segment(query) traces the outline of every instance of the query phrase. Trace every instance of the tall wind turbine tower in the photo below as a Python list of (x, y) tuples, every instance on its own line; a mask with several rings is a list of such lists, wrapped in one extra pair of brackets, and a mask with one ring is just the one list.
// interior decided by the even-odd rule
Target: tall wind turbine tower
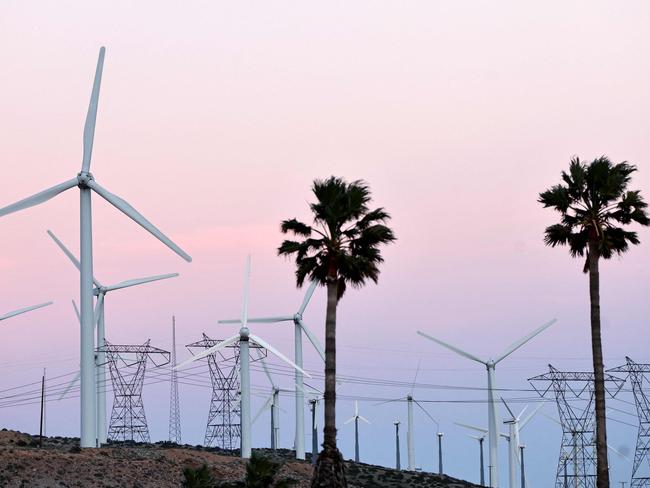
[(466, 358), (482, 364), (486, 367), (487, 371), (488, 417), (488, 439), (489, 451), (490, 487), (495, 488), (499, 486), (498, 465), (498, 442), (499, 434), (497, 426), (497, 416), (495, 396), (496, 365), (543, 331), (555, 323), (557, 319), (553, 319), (512, 344), (495, 359), (490, 358), (486, 360), (458, 348), (421, 331), (417, 331), (418, 334)]
[(175, 316), (172, 316), (172, 339), (171, 362), (171, 381), (170, 404), (169, 429), (169, 441), (181, 444), (181, 432), (180, 413), (178, 389), (178, 380), (176, 366), (177, 366), (176, 351), (175, 326)]

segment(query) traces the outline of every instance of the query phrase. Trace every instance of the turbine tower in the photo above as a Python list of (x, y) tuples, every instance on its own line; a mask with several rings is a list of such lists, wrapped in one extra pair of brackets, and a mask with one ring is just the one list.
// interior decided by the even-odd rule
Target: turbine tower
[(344, 422), (344, 425), (354, 421), (355, 431), (355, 462), (359, 462), (360, 457), (359, 456), (359, 419), (369, 424), (371, 423), (367, 419), (360, 415), (359, 414), (358, 403), (355, 399), (355, 412), (353, 416)]
[(527, 408), (527, 404), (518, 415), (515, 415), (503, 398), (500, 398), (511, 417), (503, 422), (508, 425), (509, 431), (507, 436), (509, 457), (509, 487), (516, 488), (518, 474), (522, 470), (520, 469), (521, 461), (520, 454), (521, 452), (520, 433), (535, 415), (545, 404), (542, 403), (532, 412), (521, 421), (521, 418)]
[(238, 342), (240, 349), (240, 372), (241, 394), (241, 457), (246, 459), (251, 457), (251, 419), (250, 364), (251, 360), (250, 347), (257, 348), (261, 347), (272, 353), (280, 359), (310, 378), (311, 376), (260, 337), (252, 334), (247, 326), (248, 322), (248, 306), (250, 271), (250, 256), (247, 257), (244, 276), (244, 286), (241, 317), (240, 321), (241, 327), (239, 333), (222, 341), (216, 345), (197, 354), (177, 367), (181, 368), (190, 363), (214, 353)]
[(401, 470), (400, 448), (399, 429), (400, 422), (398, 419), (394, 421), (395, 431), (396, 463), (396, 468), (397, 470)]
[[(303, 315), (318, 284), (316, 281), (312, 281), (297, 312), (290, 315), (258, 318), (252, 318), (247, 321), (251, 323), (293, 323), (294, 327), (294, 342), (295, 364), (303, 368), (302, 332), (304, 332), (307, 337), (323, 360), (325, 362), (325, 356), (323, 347), (315, 335), (306, 325), (303, 320)], [(295, 370), (295, 410), (296, 414), (295, 437), (296, 459), (305, 459), (305, 435), (304, 406), (305, 402), (303, 385), (304, 379), (302, 374), (299, 370)], [(240, 323), (237, 319), (219, 320), (220, 324), (229, 324)]]
[[(96, 362), (97, 374), (96, 378), (97, 384), (97, 441), (99, 447), (107, 442), (106, 383), (106, 354), (103, 348), (106, 336), (105, 329), (105, 297), (110, 292), (135, 286), (179, 276), (177, 272), (163, 275), (126, 280), (112, 285), (105, 286), (93, 276), (94, 294), (97, 298), (95, 307), (94, 322), (93, 326), (96, 330), (97, 350)], [(77, 269), (81, 271), (81, 264), (75, 256), (52, 231), (47, 229), (47, 233), (55, 243)], [(79, 373), (72, 381), (68, 388), (79, 380)]]
[(495, 359), (482, 359), (421, 331), (417, 331), (418, 334), (441, 345), (466, 358), (481, 363), (486, 367), (487, 371), (488, 413), (488, 438), (489, 450), (490, 486), (493, 488), (498, 487), (499, 483), (498, 470), (498, 443), (497, 414), (495, 404), (494, 388), (496, 388), (495, 381), (495, 369), (497, 364), (510, 355), (540, 333), (555, 323), (557, 319), (553, 319), (512, 344), (500, 355)]
[(0, 321), (2, 321), (21, 314), (51, 305), (54, 302), (48, 302), (37, 305), (27, 307), (12, 311), (0, 316)]
[[(90, 171), (91, 160), (100, 88), (105, 52), (105, 47), (100, 48), (91, 97), (83, 135), (83, 154), (81, 170), (76, 176), (62, 183), (0, 209), (0, 217), (41, 204), (74, 187), (80, 188), (80, 255), (81, 259), (80, 288), (81, 315), (80, 346), (81, 370), (80, 413), (80, 447), (96, 447), (97, 442), (95, 378), (95, 347), (93, 335), (93, 288), (92, 219), (91, 192), (96, 193), (145, 229), (187, 261), (191, 262), (191, 257), (175, 244), (126, 201), (106, 189), (97, 183)], [(145, 181), (146, 187), (150, 187), (149, 182)]]
[(178, 388), (178, 378), (177, 371), (175, 368), (177, 364), (176, 353), (175, 316), (172, 316), (172, 339), (171, 362), (171, 380), (170, 403), (169, 430), (169, 441), (177, 444), (181, 444), (181, 433), (180, 410)]

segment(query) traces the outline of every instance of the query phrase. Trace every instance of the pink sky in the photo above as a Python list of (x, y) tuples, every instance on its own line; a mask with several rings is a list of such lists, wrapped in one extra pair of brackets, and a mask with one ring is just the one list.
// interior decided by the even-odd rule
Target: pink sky
[[(189, 266), (100, 198), (94, 198), (95, 274), (105, 282), (178, 271), (180, 278), (110, 295), (107, 306), (108, 338), (116, 342), (139, 342), (151, 337), (155, 344), (168, 347), (170, 314), (177, 314), (179, 344), (197, 340), (202, 330), (219, 337), (216, 319), (238, 315), (244, 255), (253, 253), (251, 315), (292, 312), (303, 296), (293, 287), (293, 264), (275, 256), (281, 219), (296, 216), (307, 220), (310, 181), (333, 174), (370, 182), (377, 205), (388, 208), (399, 241), (387, 249), (380, 285), (348, 294), (340, 306), (340, 367), (344, 374), (411, 380), (419, 357), (423, 359), (423, 383), (483, 386), (484, 372), (414, 335), (422, 328), (481, 355), (495, 354), (520, 335), (555, 316), (560, 322), (502, 367), (499, 385), (527, 389), (526, 378), (544, 371), (548, 362), (564, 368), (589, 368), (587, 281), (566, 251), (544, 248), (541, 232), (556, 217), (536, 202), (538, 192), (557, 182), (572, 154), (587, 159), (604, 154), (639, 165), (633, 183), (650, 198), (650, 58), (648, 32), (650, 5), (646, 2), (404, 2), (137, 2), (6, 2), (0, 6), (0, 127), (3, 167), (0, 206), (75, 176), (81, 165), (81, 137), (99, 45), (107, 48), (92, 167), (98, 182), (125, 198), (195, 258)], [(73, 190), (45, 205), (1, 219), (0, 311), (52, 299), (56, 306), (3, 323), (1, 389), (37, 379), (44, 364), (56, 375), (73, 370), (78, 361), (78, 329), (68, 301), (77, 295), (78, 275), (45, 234), (47, 227), (78, 252), (78, 196)], [(639, 361), (650, 361), (647, 351), (649, 231), (640, 230), (642, 244), (623, 259), (602, 265), (602, 299), (605, 351), (610, 367), (628, 355)], [(457, 419), (485, 423), (482, 405), (431, 405), (447, 431), (449, 474), (469, 478), (477, 471), (459, 454), (473, 446), (451, 423)], [(202, 442), (209, 393), (186, 389), (183, 431), (191, 443)], [(399, 407), (378, 408), (362, 404), (374, 424), (366, 439), (390, 446), (391, 420), (402, 413)], [(167, 389), (150, 387), (148, 408), (153, 438), (166, 437)], [(538, 480), (552, 479), (560, 435), (529, 447), (540, 460)], [(50, 425), (69, 435), (77, 432), (76, 400), (51, 405)], [(36, 408), (0, 410), (4, 426), (35, 431)], [(308, 321), (322, 337), (324, 304), (321, 290), (309, 310)], [(292, 353), (291, 334), (286, 330), (258, 330), (286, 353)], [(613, 424), (611, 435), (617, 445), (633, 446), (634, 429)], [(368, 451), (368, 461), (391, 464), (392, 449)], [(420, 465), (432, 470), (433, 455), (423, 453), (434, 440), (421, 439)], [(614, 458), (614, 475), (626, 480), (630, 463)], [(405, 396), (406, 391), (367, 389), (367, 396)], [(424, 390), (423, 399), (449, 399), (455, 393)], [(341, 429), (341, 442), (346, 456), (352, 455), (350, 433)], [(286, 416), (283, 444), (290, 444), (292, 421)], [(310, 349), (306, 362), (312, 369), (321, 367)], [(341, 403), (341, 416), (350, 416), (351, 402)], [(542, 419), (530, 429), (549, 427)]]

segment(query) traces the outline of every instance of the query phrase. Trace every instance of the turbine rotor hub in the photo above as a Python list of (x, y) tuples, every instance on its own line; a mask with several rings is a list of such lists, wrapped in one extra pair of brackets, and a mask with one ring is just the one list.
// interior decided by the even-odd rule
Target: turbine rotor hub
[(88, 188), (88, 182), (92, 180), (94, 180), (94, 178), (91, 173), (87, 172), (79, 172), (77, 176), (78, 182), (78, 186), (81, 188)]

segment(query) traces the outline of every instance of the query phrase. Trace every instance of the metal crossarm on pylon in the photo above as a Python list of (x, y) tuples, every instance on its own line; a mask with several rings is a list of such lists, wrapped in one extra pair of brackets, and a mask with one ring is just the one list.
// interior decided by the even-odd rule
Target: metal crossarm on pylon
[(114, 393), (114, 399), (108, 434), (108, 439), (115, 441), (129, 441), (150, 442), (149, 433), (142, 396), (147, 360), (151, 359), (152, 363), (157, 367), (168, 364), (170, 360), (170, 353), (150, 345), (149, 339), (143, 345), (116, 345), (106, 342), (100, 351), (105, 353), (112, 381)]
[[(533, 388), (543, 397), (552, 393), (555, 397), (563, 433), (556, 475), (555, 488), (563, 488), (567, 485), (573, 488), (596, 488), (596, 452), (594, 386), (594, 374), (589, 372), (563, 372), (549, 365), (549, 372), (529, 379)], [(624, 383), (622, 379), (605, 374), (605, 389), (612, 398), (619, 392)]]

